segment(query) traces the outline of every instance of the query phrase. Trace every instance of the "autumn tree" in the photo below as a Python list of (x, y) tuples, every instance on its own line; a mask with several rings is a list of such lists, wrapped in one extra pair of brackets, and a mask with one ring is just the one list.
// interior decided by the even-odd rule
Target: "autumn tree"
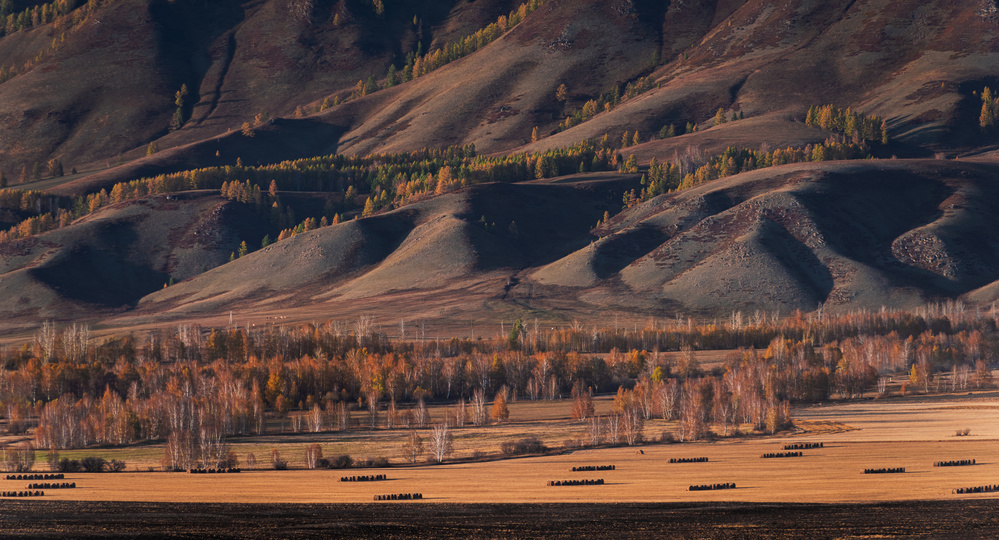
[(494, 421), (499, 422), (506, 421), (509, 417), (510, 413), (507, 405), (507, 401), (505, 395), (505, 389), (501, 389), (496, 395), (494, 401), (491, 411), (490, 416)]
[(726, 122), (726, 116), (724, 108), (719, 108), (716, 113), (713, 119), (714, 126), (720, 125)]
[(577, 379), (571, 392), (572, 400), (572, 405), (571, 416), (572, 420), (585, 420), (594, 416), (594, 408), (592, 400), (592, 392), (588, 389), (584, 389), (582, 380)]
[(928, 359), (924, 359), (921, 361), (913, 364), (910, 370), (909, 379), (912, 384), (922, 386), (925, 392), (927, 392), (934, 377), (932, 367), (931, 367)]
[(999, 116), (999, 96), (994, 95), (992, 89), (986, 86), (981, 93), (982, 106), (979, 121), (979, 125), (983, 130), (987, 130), (994, 126)]
[(321, 446), (317, 443), (313, 443), (305, 447), (304, 461), (307, 468), (311, 470), (316, 468), (319, 461), (323, 458), (323, 454)]
[(173, 131), (181, 128), (184, 121), (184, 115), (183, 111), (185, 102), (185, 98), (188, 94), (188, 89), (185, 83), (181, 87), (174, 95), (174, 103), (177, 107), (172, 118), (170, 127)]
[(707, 430), (706, 416), (710, 409), (710, 402), (705, 403), (702, 380), (686, 379), (682, 387), (682, 396), (678, 429), (678, 437), (681, 442), (698, 440), (704, 436)]
[(676, 373), (681, 377), (685, 379), (693, 378), (698, 376), (700, 372), (700, 366), (692, 347), (688, 345), (684, 345), (681, 349), (681, 353), (676, 365)]
[(560, 84), (556, 91), (555, 97), (558, 102), (563, 103), (568, 99), (568, 87), (564, 84)]
[(424, 451), (424, 444), (422, 439), (416, 431), (410, 431), (403, 446), (403, 454), (406, 459), (412, 463), (415, 464)]

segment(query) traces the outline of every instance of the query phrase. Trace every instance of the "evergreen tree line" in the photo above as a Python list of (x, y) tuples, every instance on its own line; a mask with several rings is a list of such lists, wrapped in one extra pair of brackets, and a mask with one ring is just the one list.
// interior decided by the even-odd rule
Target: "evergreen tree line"
[[(58, 18), (69, 14), (82, 4), (84, 0), (58, 0), (26, 8), (22, 11), (17, 13), (13, 12), (13, 0), (0, 0), (0, 21), (5, 22), (0, 28), (0, 37), (24, 30), (54, 22)], [(81, 13), (65, 23), (72, 27), (82, 21), (91, 12), (104, 3), (102, 2), (89, 1), (87, 7), (87, 13)]]
[[(340, 205), (334, 214), (351, 212), (367, 215), (379, 210), (396, 208), (428, 197), (445, 193), (471, 185), (488, 182), (514, 182), (591, 171), (611, 170), (617, 166), (618, 156), (609, 148), (599, 148), (590, 140), (571, 147), (499, 157), (477, 156), (473, 145), (358, 157), (334, 155), (288, 161), (249, 168), (240, 164), (190, 170), (115, 184), (111, 189), (73, 198), (48, 196), (36, 191), (8, 190), (0, 193), (0, 206), (37, 214), (0, 233), (0, 244), (69, 225), (73, 220), (110, 205), (151, 195), (195, 190), (216, 189), (229, 199), (260, 205), (260, 185), (269, 185), (269, 191), (315, 191), (338, 194)], [(340, 222), (340, 217), (326, 216), (329, 223)], [(319, 222), (323, 216), (310, 216), (313, 221)], [(282, 228), (294, 227), (294, 223), (285, 223)]]
[[(744, 172), (786, 164), (855, 159), (869, 159), (871, 155), (866, 145), (829, 138), (824, 143), (797, 148), (749, 150), (729, 147), (721, 154), (705, 158), (690, 150), (683, 155), (676, 155), (673, 162), (660, 162), (654, 157), (641, 181), (643, 188), (639, 191), (633, 190), (624, 194), (623, 203), (627, 208), (660, 195), (694, 187), (718, 179)], [(621, 165), (621, 171), (635, 173), (640, 172), (633, 154)]]

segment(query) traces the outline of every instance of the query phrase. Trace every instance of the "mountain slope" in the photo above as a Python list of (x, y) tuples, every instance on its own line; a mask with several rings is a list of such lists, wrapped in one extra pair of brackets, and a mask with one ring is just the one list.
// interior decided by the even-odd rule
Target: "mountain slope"
[[(999, 279), (996, 267), (998, 249), (995, 212), (990, 202), (999, 196), (993, 181), (999, 170), (996, 164), (916, 160), (892, 160), (791, 165), (745, 173), (672, 195), (664, 195), (626, 211), (600, 230), (603, 237), (590, 248), (532, 272), (531, 278), (565, 295), (564, 287), (575, 287), (580, 298), (599, 307), (639, 306), (650, 311), (667, 307), (717, 315), (733, 309), (810, 310), (823, 303), (830, 309), (912, 307), (928, 301), (957, 298)], [(616, 256), (615, 272), (598, 271)], [(588, 271), (590, 279), (578, 278)]]
[[(61, 19), (0, 36), (0, 55), (15, 66), (0, 84), (0, 169), (16, 183), (37, 164), (41, 180), (23, 185), (62, 195), (93, 194), (123, 181), (204, 167), (202, 188), (252, 177), (264, 192), (275, 175), (281, 199), (300, 205), (289, 211), (273, 196), (253, 209), (206, 192), (151, 196), (112, 205), (61, 229), (0, 245), (0, 312), (14, 325), (49, 317), (100, 318), (112, 325), (157, 324), (180, 318), (216, 318), (233, 309), (258, 317), (328, 318), (332, 314), (479, 319), (527, 313), (558, 319), (629, 315), (726, 314), (734, 309), (774, 311), (906, 307), (947, 298), (985, 304), (999, 298), (995, 176), (999, 130), (979, 128), (980, 91), (999, 84), (999, 8), (990, 0), (967, 3), (866, 0), (765, 2), (761, 0), (688, 2), (551, 0), (523, 7), (508, 0), (420, 2), (413, 0), (274, 0), (215, 2), (195, 0), (111, 0), (83, 4)], [(648, 200), (617, 214), (642, 174), (592, 173), (634, 156), (638, 165), (671, 161), (687, 172), (725, 148), (786, 148), (857, 139), (804, 124), (808, 107), (830, 103), (883, 117), (891, 142), (869, 146), (880, 160), (809, 163), (754, 170)], [(488, 176), (485, 158), (551, 150), (606, 137), (586, 159), (560, 171), (581, 175), (530, 182), (460, 186), (497, 178), (551, 177), (552, 156), (516, 156), (492, 171), (517, 172)], [(393, 85), (384, 78), (391, 66), (414, 66), (498, 19), (497, 31), (439, 68)], [(229, 263), (242, 240), (253, 245), (319, 215), (348, 221), (299, 234)], [(462, 145), (444, 181), (437, 184), (449, 152), (423, 153), (418, 164), (392, 153)], [(0, 219), (9, 226), (34, 212), (12, 196)], [(47, 178), (46, 164), (55, 158), (81, 174)], [(249, 166), (336, 153), (341, 156), (256, 170)], [(326, 167), (344, 156), (371, 156), (342, 167)], [(517, 9), (524, 21), (505, 27), (502, 18)], [(182, 84), (189, 89), (179, 108), (174, 98)]]

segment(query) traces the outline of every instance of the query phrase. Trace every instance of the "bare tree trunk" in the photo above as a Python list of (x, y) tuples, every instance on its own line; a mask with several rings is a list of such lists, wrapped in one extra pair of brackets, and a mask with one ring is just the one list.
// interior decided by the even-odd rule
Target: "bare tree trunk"
[(450, 431), (449, 426), (445, 423), (434, 424), (431, 432), (430, 441), (430, 448), (435, 460), (439, 463), (443, 462), (445, 458), (453, 452), (453, 436)]

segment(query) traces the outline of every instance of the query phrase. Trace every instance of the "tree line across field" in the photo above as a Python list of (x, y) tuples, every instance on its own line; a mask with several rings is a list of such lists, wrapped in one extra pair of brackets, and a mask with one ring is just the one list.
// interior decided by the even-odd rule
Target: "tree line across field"
[[(739, 425), (770, 434), (790, 426), (790, 404), (890, 392), (889, 378), (901, 383), (896, 392), (959, 390), (989, 387), (997, 350), (996, 313), (946, 303), (912, 311), (795, 314), (785, 318), (759, 313), (747, 318), (736, 312), (727, 320), (697, 321), (690, 319), (651, 320), (643, 328), (555, 327), (517, 320), (494, 339), (391, 339), (369, 319), (285, 327), (205, 329), (187, 324), (170, 331), (92, 339), (86, 326), (44, 324), (31, 344), (0, 351), (0, 413), (10, 434), (30, 433), (35, 447), (50, 449), (50, 459), (59, 449), (165, 441), (164, 466), (173, 469), (233, 467), (226, 437), (280, 431), (319, 432), (380, 429), (411, 430), (406, 461), (414, 461), (426, 448), (437, 462), (452, 455), (452, 430), (508, 422), (510, 401), (571, 399), (571, 421), (587, 424), (584, 445), (637, 444), (646, 438), (644, 421), (654, 418), (670, 420), (674, 428), (662, 438), (683, 441), (741, 433)], [(702, 349), (731, 349), (720, 367), (702, 370), (695, 352)], [(612, 413), (595, 415), (593, 394), (615, 392)], [(535, 452), (542, 443), (511, 441), (500, 450), (505, 454)], [(60, 467), (88, 467), (70, 460)], [(17, 456), (17, 448), (9, 448), (4, 455)]]

